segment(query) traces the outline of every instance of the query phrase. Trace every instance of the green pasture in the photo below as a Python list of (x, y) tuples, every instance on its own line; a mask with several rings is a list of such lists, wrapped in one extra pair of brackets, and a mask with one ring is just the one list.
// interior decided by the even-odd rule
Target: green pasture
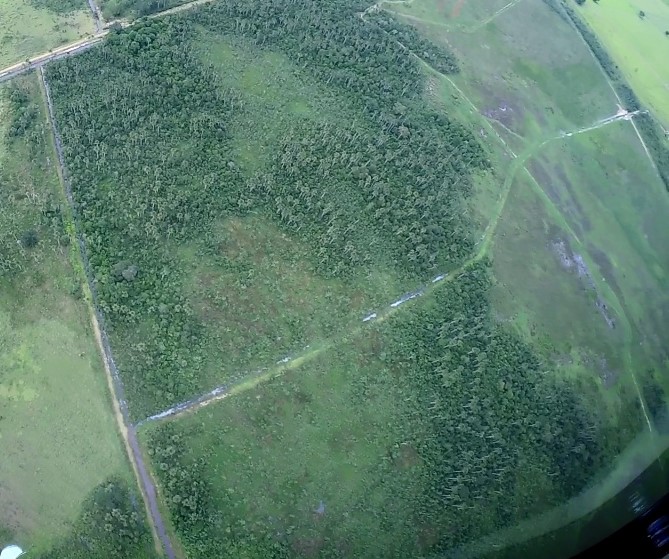
[[(3, 450), (0, 465), (0, 525), (16, 543), (34, 553), (50, 547), (68, 533), (93, 489), (112, 476), (130, 477), (129, 471), (109, 399), (109, 393), (100, 358), (90, 327), (87, 307), (78, 295), (80, 278), (73, 271), (70, 261), (71, 250), (59, 216), (60, 197), (51, 140), (36, 76), (13, 81), (26, 91), (37, 115), (24, 134), (11, 140), (6, 136), (12, 115), (7, 100), (10, 86), (0, 87), (0, 187), (3, 202), (0, 211), (0, 252), (13, 263), (11, 269), (0, 272), (0, 444)], [(33, 248), (24, 247), (21, 240), (27, 230), (33, 230), (39, 240)]]
[(666, 61), (669, 54), (669, 5), (663, 0), (625, 0), (621, 1), (596, 3), (589, 1), (575, 9), (581, 15), (597, 35), (607, 49), (642, 102), (649, 107), (666, 128), (669, 128), (669, 69)]
[(0, 0), (0, 69), (24, 61), (28, 58), (45, 52), (56, 47), (78, 40), (94, 32), (93, 20), (85, 0), (80, 0), (74, 9), (63, 12), (47, 7), (50, 5), (28, 0)]
[(98, 4), (105, 19), (109, 21), (118, 19), (131, 20), (147, 16), (168, 10), (189, 3), (189, 0), (98, 0)]
[[(418, 10), (429, 10), (431, 5), (428, 0), (417, 0), (409, 4), (386, 4), (387, 10), (415, 26), (422, 33), (434, 41), (443, 43), (455, 52), (461, 65), (461, 74), (450, 77), (491, 124), (495, 126), (514, 149), (518, 150), (522, 142), (541, 141), (564, 130), (587, 125), (613, 114), (617, 111), (615, 96), (600, 73), (588, 49), (569, 25), (541, 2), (520, 1), (474, 32), (469, 33), (438, 25), (448, 21), (434, 8), (420, 21), (405, 17)], [(485, 12), (488, 3), (481, 0), (469, 0), (466, 5)], [(551, 29), (551, 40), (546, 40), (544, 29)]]

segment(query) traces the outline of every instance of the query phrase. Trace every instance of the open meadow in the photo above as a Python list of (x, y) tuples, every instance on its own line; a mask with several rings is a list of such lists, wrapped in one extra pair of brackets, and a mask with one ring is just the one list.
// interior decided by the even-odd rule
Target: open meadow
[(42, 53), (59, 46), (81, 39), (94, 32), (94, 22), (85, 0), (68, 0), (62, 2), (58, 0), (0, 0), (0, 69), (24, 61), (28, 58)]
[[(36, 75), (29, 75), (0, 88), (0, 190), (3, 202), (0, 211), (0, 438), (2, 449), (0, 464), (0, 548), (10, 542), (18, 543), (37, 557), (79, 557), (84, 548), (77, 538), (88, 538), (87, 556), (112, 557), (112, 547), (100, 531), (99, 517), (114, 507), (131, 509), (127, 486), (133, 482), (109, 398), (109, 391), (81, 291), (81, 279), (72, 267), (70, 239), (66, 233), (50, 132)], [(138, 535), (144, 532), (141, 506), (135, 513)]]
[(669, 130), (669, 69), (666, 61), (669, 54), (669, 4), (664, 0), (633, 0), (622, 2), (611, 2), (597, 3), (589, 1), (578, 7), (576, 11), (594, 31), (620, 68), (628, 81), (644, 104), (648, 106), (662, 123), (665, 129)]

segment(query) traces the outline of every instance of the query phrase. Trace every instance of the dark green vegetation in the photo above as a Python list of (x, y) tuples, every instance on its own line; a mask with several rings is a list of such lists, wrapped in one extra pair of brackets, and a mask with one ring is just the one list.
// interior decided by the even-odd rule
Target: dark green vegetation
[(234, 557), (230, 549), (260, 545), (266, 557), (418, 557), (444, 551), (559, 504), (582, 488), (643, 424), (637, 402), (623, 421), (607, 419), (585, 404), (570, 384), (547, 374), (534, 353), (507, 328), (493, 325), (487, 300), (488, 270), (480, 264), (427, 299), (330, 351), (253, 392), (237, 393), (223, 404), (148, 431), (148, 446), (182, 540), (192, 557)]
[[(189, 557), (421, 557), (439, 553), (543, 513), (604, 478), (604, 470), (639, 432), (654, 430), (644, 405), (662, 415), (662, 394), (651, 380), (663, 351), (652, 354), (659, 338), (640, 331), (650, 312), (636, 298), (651, 292), (661, 309), (651, 317), (661, 326), (663, 297), (656, 294), (667, 267), (656, 249), (662, 238), (648, 202), (659, 183), (627, 129), (614, 129), (610, 159), (597, 159), (594, 120), (615, 114), (615, 104), (587, 49), (535, 49), (542, 25), (511, 34), (486, 32), (487, 45), (470, 26), (456, 44), (477, 50), (476, 75), (463, 56), (458, 64), (437, 33), (424, 34), (357, 1), (220, 1), (203, 9), (116, 33), (99, 48), (53, 66), (49, 71), (70, 174), (100, 296), (134, 416), (139, 418), (212, 387), (273, 365), (288, 353), (305, 351), (283, 375), (264, 384), (241, 382), (225, 401), (142, 433), (174, 524)], [(448, 270), (448, 278), (417, 300), (360, 327), (360, 318)], [(611, 244), (621, 264), (651, 269), (627, 279), (594, 250)], [(456, 85), (473, 77), (490, 115), (487, 121)], [(486, 180), (491, 201), (472, 219), (472, 195)], [(558, 20), (542, 3), (524, 8), (541, 23)], [(518, 153), (516, 157), (490, 146), (498, 129)], [(642, 240), (632, 207), (653, 217)], [(495, 94), (508, 82), (515, 87), (509, 106)], [(629, 178), (619, 187), (617, 165), (630, 167)], [(562, 19), (561, 36), (571, 45), (575, 35)], [(620, 194), (600, 211), (612, 183)], [(647, 198), (630, 187), (648, 178)], [(490, 170), (490, 161), (506, 161), (509, 168)], [(555, 175), (563, 185), (549, 190)]]
[(81, 515), (74, 524), (70, 535), (61, 543), (48, 552), (36, 555), (41, 559), (61, 559), (65, 557), (69, 559), (152, 559), (156, 557), (152, 544), (151, 535), (145, 523), (141, 499), (128, 486), (126, 480), (118, 478), (111, 478), (96, 488), (84, 504)]
[(145, 16), (172, 8), (180, 5), (186, 3), (186, 0), (102, 0), (99, 5), (106, 19), (114, 19), (123, 17), (128, 18), (135, 18)]
[[(364, 315), (372, 304), (388, 301), (385, 285), (390, 281), (395, 294), (461, 262), (474, 248), (461, 202), (471, 189), (470, 172), (487, 166), (481, 148), (468, 130), (419, 102), (424, 79), (417, 62), (379, 27), (365, 23), (347, 2), (330, 6), (219, 3), (186, 18), (143, 24), (110, 38), (101, 48), (52, 66), (50, 75), (69, 168), (100, 296), (135, 412), (139, 417), (293, 351)], [(330, 88), (346, 111), (338, 120), (298, 111), (268, 133), (276, 135), (261, 157), (252, 153), (257, 146), (247, 145), (246, 158), (238, 156), (239, 144), (231, 132), (253, 104), (241, 85), (224, 85), (215, 68), (203, 65), (193, 54), (192, 41), (199, 39), (193, 21), (220, 33), (239, 35), (252, 46), (281, 50), (304, 66), (305, 79)], [(269, 277), (257, 277), (258, 248), (244, 239), (251, 234), (265, 239), (270, 252)], [(289, 285), (319, 283), (308, 315)], [(264, 292), (268, 290), (291, 296), (279, 310)], [(260, 305), (243, 291), (258, 290), (267, 303)], [(223, 274), (232, 274), (235, 282), (215, 288)], [(287, 272), (277, 271), (289, 251)], [(264, 108), (274, 118), (271, 98)], [(230, 315), (236, 326), (221, 324)], [(250, 355), (235, 358), (240, 350)]]

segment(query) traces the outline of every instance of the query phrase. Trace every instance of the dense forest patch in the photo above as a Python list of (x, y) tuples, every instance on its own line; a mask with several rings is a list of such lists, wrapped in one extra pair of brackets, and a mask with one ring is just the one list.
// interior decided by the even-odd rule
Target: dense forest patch
[[(392, 285), (403, 285), (396, 295), (435, 274), (458, 265), (474, 248), (462, 203), (471, 190), (470, 174), (488, 166), (482, 150), (469, 130), (421, 102), (424, 78), (416, 60), (381, 28), (362, 19), (352, 4), (237, 3), (224, 2), (186, 16), (144, 23), (114, 35), (99, 48), (51, 67), (49, 72), (68, 165), (104, 313), (108, 318), (135, 415), (140, 417), (230, 378), (239, 370), (225, 369), (226, 328), (196, 312), (187, 287), (193, 281), (190, 256), (217, 264), (220, 273), (233, 273), (242, 284), (252, 280), (245, 269), (236, 267), (213, 240), (216, 225), (229, 218), (251, 216), (269, 221), (305, 248), (299, 257), (320, 282), (337, 281), (352, 293), (361, 291), (359, 302), (342, 308), (324, 291), (314, 297), (324, 308), (349, 317), (316, 328), (329, 331), (360, 314)], [(349, 110), (339, 121), (296, 112), (268, 144), (264, 165), (252, 170), (239, 155), (234, 126), (255, 101), (243, 86), (220, 78), (215, 65), (204, 65), (193, 46), (201, 36), (193, 22), (216, 34), (236, 35), (258, 50), (277, 50), (296, 63), (317, 87), (329, 88)], [(280, 359), (287, 348), (277, 340), (292, 339), (296, 350), (313, 341), (296, 323), (262, 333), (263, 359)], [(252, 323), (273, 310), (270, 306), (249, 317), (248, 336), (258, 334)]]

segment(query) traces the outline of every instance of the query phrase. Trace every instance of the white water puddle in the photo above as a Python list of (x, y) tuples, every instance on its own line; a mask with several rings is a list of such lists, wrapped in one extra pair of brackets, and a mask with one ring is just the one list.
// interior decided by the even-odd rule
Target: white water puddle
[(284, 358), (276, 362), (276, 364), (284, 364), (289, 362), (293, 358), (288, 357), (284, 357)]
[(364, 318), (363, 318), (362, 322), (367, 322), (375, 319), (376, 317), (377, 319), (377, 313), (372, 313), (370, 314)]
[(422, 291), (418, 291), (411, 293), (407, 294), (400, 299), (391, 304), (390, 307), (395, 308), (399, 307), (401, 305), (406, 302), (418, 297), (424, 292), (421, 290)]
[[(206, 401), (212, 400), (227, 392), (229, 386), (225, 385), (224, 386), (220, 386), (201, 396), (176, 405), (164, 411), (149, 417), (144, 420), (137, 423), (137, 427), (145, 423), (166, 418), (177, 414), (191, 407), (202, 403)], [(0, 559), (4, 559), (4, 557), (0, 557)]]
[(431, 282), (432, 284), (437, 283), (445, 279), (446, 275), (447, 274), (443, 274), (435, 277)]
[(4, 548), (0, 553), (0, 559), (16, 559), (25, 553), (23, 551), (19, 546), (11, 545)]

